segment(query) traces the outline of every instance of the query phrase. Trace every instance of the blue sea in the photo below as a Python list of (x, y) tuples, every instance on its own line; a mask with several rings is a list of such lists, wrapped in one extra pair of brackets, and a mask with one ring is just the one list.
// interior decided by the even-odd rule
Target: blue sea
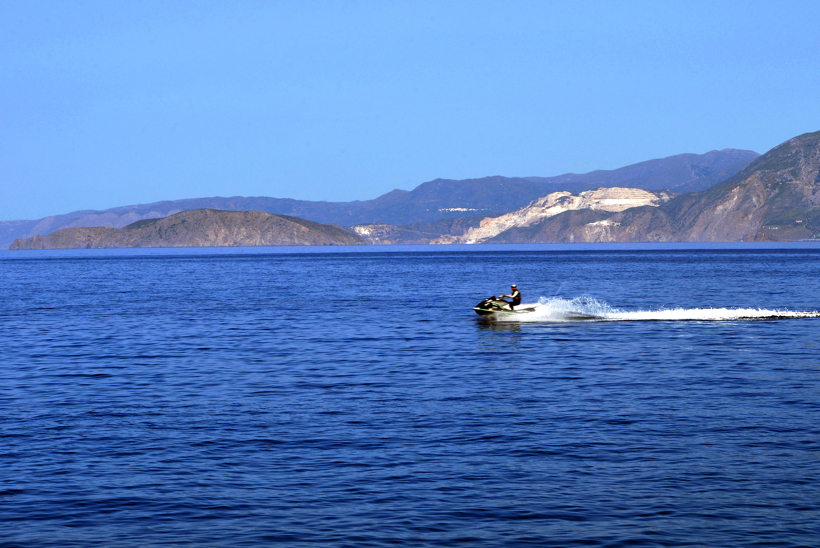
[[(729, 546), (820, 547), (820, 244), (738, 245), (600, 245), (265, 248), (0, 252), (0, 547), (288, 546), (539, 547)], [(507, 292), (514, 282), (535, 312), (505, 321), (484, 322), (471, 308), (485, 297)]]

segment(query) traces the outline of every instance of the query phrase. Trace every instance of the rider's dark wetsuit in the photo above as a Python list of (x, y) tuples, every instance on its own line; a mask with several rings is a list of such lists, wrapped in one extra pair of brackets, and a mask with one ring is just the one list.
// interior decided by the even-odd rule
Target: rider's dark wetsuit
[(512, 302), (510, 304), (510, 309), (513, 310), (515, 306), (520, 305), (521, 303), (521, 294), (520, 292), (516, 287), (509, 296), (512, 298)]

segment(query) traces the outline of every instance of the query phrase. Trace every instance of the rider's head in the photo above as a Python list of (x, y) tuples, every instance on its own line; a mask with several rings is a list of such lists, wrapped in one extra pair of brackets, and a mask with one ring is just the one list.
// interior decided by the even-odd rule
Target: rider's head
[(511, 287), (513, 289), (517, 288), (516, 284), (512, 284)]

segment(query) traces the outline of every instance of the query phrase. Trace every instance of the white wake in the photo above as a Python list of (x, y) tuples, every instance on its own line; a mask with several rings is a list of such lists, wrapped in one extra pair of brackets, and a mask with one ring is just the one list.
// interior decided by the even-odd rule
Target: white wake
[(582, 296), (572, 299), (542, 297), (537, 304), (522, 304), (517, 309), (535, 308), (534, 312), (524, 314), (506, 315), (495, 318), (495, 321), (520, 322), (562, 322), (597, 321), (719, 321), (800, 318), (820, 318), (820, 311), (793, 311), (778, 309), (750, 308), (683, 308), (629, 311), (622, 310), (589, 296)]

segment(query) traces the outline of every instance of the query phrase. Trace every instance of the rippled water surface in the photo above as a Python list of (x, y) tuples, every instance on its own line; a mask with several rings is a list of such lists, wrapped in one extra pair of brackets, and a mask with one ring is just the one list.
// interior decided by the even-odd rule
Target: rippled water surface
[[(5, 251), (0, 257), (0, 540), (3, 547), (278, 546), (820, 546), (820, 317), (820, 249), (579, 249), (555, 246), (538, 250), (507, 247), (424, 251), (395, 248), (369, 253), (327, 248), (307, 253), (274, 250), (38, 253)], [(538, 314), (513, 321), (483, 323), (471, 308), (488, 295), (505, 292), (516, 282)]]

